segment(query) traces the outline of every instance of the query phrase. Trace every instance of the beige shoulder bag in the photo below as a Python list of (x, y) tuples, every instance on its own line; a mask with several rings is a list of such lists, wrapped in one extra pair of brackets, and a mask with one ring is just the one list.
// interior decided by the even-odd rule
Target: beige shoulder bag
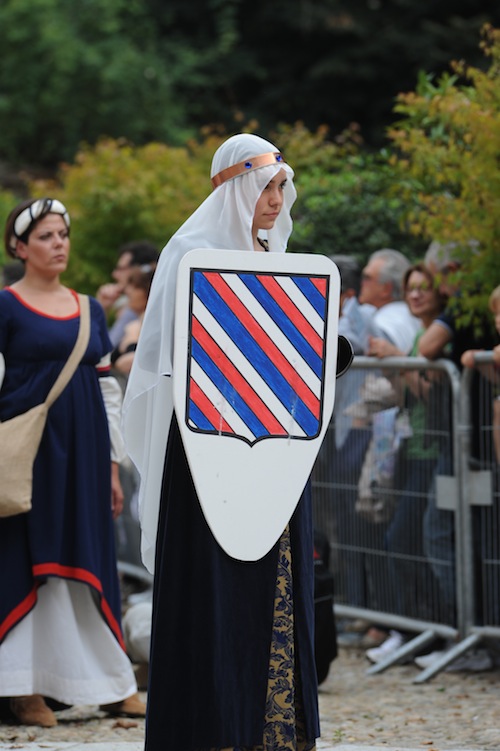
[(40, 444), (49, 409), (69, 382), (79, 364), (88, 344), (90, 332), (89, 298), (85, 295), (78, 295), (80, 307), (80, 322), (78, 336), (73, 350), (44, 402), (15, 417), (0, 423), (0, 518), (27, 512), (31, 509), (33, 466)]

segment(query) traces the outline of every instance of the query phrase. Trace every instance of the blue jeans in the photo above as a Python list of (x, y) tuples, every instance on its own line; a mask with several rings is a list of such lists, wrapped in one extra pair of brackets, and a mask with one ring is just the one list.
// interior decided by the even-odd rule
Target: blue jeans
[(440, 509), (436, 506), (436, 475), (451, 475), (453, 470), (450, 451), (444, 451), (439, 458), (429, 496), (423, 522), (424, 550), (439, 585), (442, 600), (445, 622), (455, 626), (456, 620), (456, 588), (455, 565), (455, 516), (453, 511)]
[(430, 620), (435, 616), (433, 607), (436, 585), (432, 570), (425, 559), (424, 546), (423, 520), (427, 505), (429, 491), (433, 478), (436, 460), (407, 459), (404, 463), (404, 483), (398, 494), (397, 507), (386, 531), (386, 548), (388, 552), (389, 581), (393, 600), (392, 608), (395, 613), (409, 617)]

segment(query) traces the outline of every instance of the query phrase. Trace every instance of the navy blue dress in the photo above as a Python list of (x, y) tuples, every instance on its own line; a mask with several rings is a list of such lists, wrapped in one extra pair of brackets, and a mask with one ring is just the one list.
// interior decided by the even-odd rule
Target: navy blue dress
[[(96, 593), (102, 615), (119, 642), (123, 646), (120, 621), (120, 595), (116, 564), (110, 494), (110, 447), (108, 425), (96, 367), (104, 356), (111, 351), (104, 314), (97, 301), (90, 298), (91, 334), (86, 352), (72, 379), (50, 410), (34, 467), (32, 510), (26, 514), (0, 519), (0, 569), (3, 573), (0, 583), (0, 642), (36, 604), (38, 588), (51, 576), (61, 577), (88, 584)], [(78, 335), (79, 314), (64, 318), (53, 318), (30, 308), (12, 290), (0, 290), (0, 350), (5, 357), (6, 373), (0, 393), (0, 420), (6, 420), (42, 402), (46, 397), (72, 350)]]
[[(227, 555), (215, 540), (204, 517), (196, 494), (177, 423), (174, 417), (167, 447), (158, 530), (153, 608), (153, 625), (145, 751), (190, 751), (201, 749), (262, 747), (263, 740), (278, 565), (280, 542), (260, 561), (240, 562)], [(308, 485), (289, 524), (293, 590), (292, 600), (282, 604), (293, 609), (295, 680), (302, 717), (305, 738), (313, 742), (306, 747), (312, 749), (319, 732), (316, 671), (314, 658), (313, 539), (310, 492)]]

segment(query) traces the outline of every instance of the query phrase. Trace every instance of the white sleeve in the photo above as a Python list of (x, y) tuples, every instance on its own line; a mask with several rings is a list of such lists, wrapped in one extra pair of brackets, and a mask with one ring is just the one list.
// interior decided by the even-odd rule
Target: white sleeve
[(4, 357), (2, 353), (0, 353), (0, 390), (2, 386), (5, 374), (5, 361)]
[(116, 378), (112, 376), (100, 377), (99, 382), (101, 389), (104, 403), (108, 420), (111, 448), (111, 461), (121, 463), (126, 457), (126, 452), (121, 429), (122, 390)]

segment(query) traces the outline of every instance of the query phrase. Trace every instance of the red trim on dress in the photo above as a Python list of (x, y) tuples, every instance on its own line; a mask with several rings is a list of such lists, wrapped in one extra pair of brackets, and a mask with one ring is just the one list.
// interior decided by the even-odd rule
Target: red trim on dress
[(21, 304), (26, 308), (35, 313), (43, 317), (48, 318), (54, 320), (70, 320), (79, 317), (80, 313), (80, 306), (78, 297), (77, 293), (73, 289), (69, 289), (70, 292), (76, 300), (78, 307), (77, 312), (68, 316), (64, 316), (62, 317), (50, 315), (40, 310), (35, 308), (29, 304), (21, 297), (17, 291), (10, 287), (5, 287), (5, 290), (12, 294), (18, 301)]
[(34, 606), (37, 600), (37, 590), (39, 585), (36, 583), (33, 589), (22, 602), (14, 608), (0, 625), (0, 641), (2, 641), (7, 634)]
[[(35, 577), (56, 576), (65, 579), (71, 579), (91, 586), (99, 593), (102, 613), (106, 622), (122, 648), (126, 653), (126, 649), (120, 625), (116, 619), (109, 604), (103, 595), (102, 584), (96, 576), (84, 569), (76, 567), (66, 566), (55, 563), (45, 563), (32, 566), (32, 570)], [(15, 607), (0, 626), (0, 642), (7, 634), (35, 605), (37, 601), (37, 590), (41, 583), (36, 582), (34, 588), (29, 594), (19, 605)]]
[(71, 579), (90, 585), (99, 593), (101, 600), (101, 607), (104, 617), (123, 650), (126, 651), (121, 628), (103, 594), (102, 584), (98, 578), (86, 570), (78, 567), (65, 566), (55, 563), (46, 563), (33, 566), (33, 576), (58, 576), (62, 578)]

